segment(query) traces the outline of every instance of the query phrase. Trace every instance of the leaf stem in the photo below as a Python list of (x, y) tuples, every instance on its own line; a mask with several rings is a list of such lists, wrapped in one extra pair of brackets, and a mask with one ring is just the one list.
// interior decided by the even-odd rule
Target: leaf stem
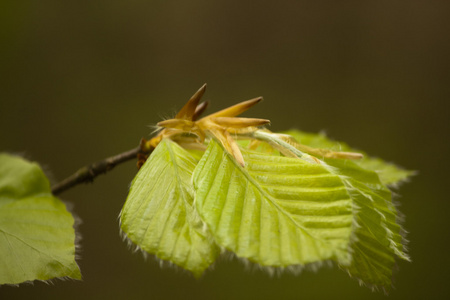
[(137, 157), (138, 154), (143, 152), (139, 146), (135, 148), (111, 157), (105, 159), (81, 168), (69, 177), (58, 183), (52, 186), (52, 192), (55, 196), (79, 184), (84, 183), (92, 182), (97, 175), (103, 174), (113, 169), (117, 165), (130, 160)]

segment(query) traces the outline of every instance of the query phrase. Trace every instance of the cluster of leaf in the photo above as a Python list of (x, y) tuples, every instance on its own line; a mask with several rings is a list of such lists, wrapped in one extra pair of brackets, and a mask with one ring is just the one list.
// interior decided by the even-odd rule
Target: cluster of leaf
[[(278, 134), (258, 127), (270, 121), (262, 119), (236, 118), (239, 114), (259, 102), (261, 98), (249, 100), (197, 120), (206, 107), (205, 103), (198, 104), (207, 86), (203, 86), (173, 119), (157, 123), (164, 128), (155, 137), (141, 145), (143, 151), (153, 151), (134, 179), (120, 217), (122, 231), (129, 240), (142, 250), (191, 272), (196, 277), (200, 277), (223, 251), (232, 252), (238, 257), (269, 270), (299, 270), (305, 266), (319, 266), (325, 262), (334, 262), (362, 283), (374, 288), (388, 289), (391, 285), (392, 271), (397, 259), (409, 260), (404, 248), (403, 233), (389, 187), (407, 179), (413, 173), (366, 155), (362, 160), (354, 160), (363, 156), (344, 144), (331, 141), (323, 135), (309, 134), (294, 130)], [(80, 279), (81, 275), (75, 260), (75, 246), (74, 219), (61, 201), (52, 195), (49, 182), (38, 165), (8, 154), (0, 154), (0, 284), (16, 284), (27, 281), (66, 277)]]
[(307, 265), (318, 266), (327, 261), (334, 262), (354, 277), (370, 287), (387, 289), (391, 284), (392, 272), (396, 258), (409, 260), (404, 248), (403, 231), (398, 222), (398, 213), (393, 203), (388, 185), (395, 185), (412, 174), (380, 160), (368, 157), (358, 162), (353, 161), (364, 157), (344, 144), (331, 141), (324, 136), (294, 131), (278, 134), (257, 127), (269, 121), (262, 119), (237, 118), (237, 116), (261, 100), (257, 97), (199, 119), (205, 106), (199, 102), (205, 90), (203, 85), (174, 118), (157, 124), (165, 129), (143, 146), (154, 150), (133, 181), (127, 200), (121, 213), (121, 229), (129, 240), (143, 250), (192, 272), (197, 278), (214, 262), (222, 250), (232, 252), (238, 257), (270, 270), (298, 270)]
[[(406, 179), (411, 173), (377, 159), (365, 158), (359, 162), (343, 159), (325, 159), (318, 157), (320, 164), (285, 156), (264, 142), (254, 150), (249, 150), (245, 142), (239, 144), (245, 163), (244, 167), (215, 139), (210, 140), (205, 153), (186, 150), (167, 137), (161, 141), (133, 180), (127, 200), (121, 213), (121, 228), (128, 238), (141, 249), (190, 271), (198, 278), (212, 264), (223, 250), (231, 251), (237, 256), (264, 267), (284, 269), (300, 268), (310, 264), (319, 265), (326, 261), (334, 261), (351, 275), (370, 287), (388, 288), (391, 284), (392, 272), (396, 258), (408, 260), (396, 209), (392, 203), (391, 193), (387, 186)], [(328, 140), (324, 135), (308, 134), (298, 131), (285, 132), (305, 146), (346, 150), (351, 150), (347, 145)]]

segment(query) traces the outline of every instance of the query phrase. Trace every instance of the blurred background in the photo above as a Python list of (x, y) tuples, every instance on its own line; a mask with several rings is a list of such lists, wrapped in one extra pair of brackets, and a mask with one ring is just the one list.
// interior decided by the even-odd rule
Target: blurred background
[[(448, 1), (429, 0), (391, 1), (199, 1), (50, 1), (1, 1), (0, 7), (0, 150), (22, 154), (42, 164), (56, 183), (83, 166), (137, 146), (141, 137), (149, 137), (151, 125), (175, 113), (204, 82), (209, 84), (204, 100), (211, 100), (210, 112), (260, 95), (266, 100), (244, 115), (271, 119), (273, 131), (295, 128), (312, 132), (326, 131), (329, 136), (409, 169), (419, 170), (419, 175), (395, 192), (405, 215), (412, 263), (400, 262), (390, 299), (445, 299), (449, 298), (450, 234), (448, 185), (449, 143), (450, 24)], [(199, 281), (181, 272), (160, 268), (153, 260), (145, 261), (140, 254), (133, 254), (119, 236), (118, 216), (126, 197), (129, 184), (136, 173), (135, 162), (129, 162), (94, 180), (94, 184), (82, 185), (60, 195), (62, 199), (73, 204), (73, 212), (84, 221), (77, 229), (82, 236), (79, 264), (84, 278), (83, 282), (55, 280), (51, 286), (39, 282), (18, 287), (0, 287), (0, 299), (278, 299), (385, 299), (384, 295), (362, 287), (336, 267), (294, 275), (287, 274), (273, 278), (264, 273), (246, 270), (238, 261), (221, 260)]]

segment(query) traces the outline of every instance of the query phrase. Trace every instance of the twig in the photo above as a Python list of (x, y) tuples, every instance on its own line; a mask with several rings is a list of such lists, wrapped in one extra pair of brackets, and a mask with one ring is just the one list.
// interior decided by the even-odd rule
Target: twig
[(103, 174), (109, 171), (119, 164), (127, 161), (137, 157), (138, 154), (142, 152), (140, 146), (130, 150), (114, 156), (107, 158), (103, 160), (81, 168), (76, 172), (72, 175), (61, 182), (56, 184), (52, 188), (52, 194), (57, 195), (66, 190), (76, 185), (83, 183), (92, 182), (97, 175)]

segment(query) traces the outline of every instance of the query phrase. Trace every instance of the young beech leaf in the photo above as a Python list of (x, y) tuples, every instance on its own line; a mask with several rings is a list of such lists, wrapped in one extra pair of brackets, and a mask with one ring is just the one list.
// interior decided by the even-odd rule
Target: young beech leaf
[(49, 182), (40, 168), (37, 164), (28, 162), (21, 158), (5, 154), (0, 154), (0, 284), (15, 284), (35, 280), (47, 280), (59, 277), (69, 277), (75, 279), (81, 279), (81, 275), (75, 260), (75, 244), (74, 219), (60, 200), (52, 195)]
[(351, 148), (346, 143), (334, 141), (330, 139), (323, 133), (320, 134), (308, 133), (297, 130), (290, 130), (282, 133), (290, 135), (303, 145), (315, 148), (320, 148), (329, 149), (335, 151), (343, 151), (358, 152), (364, 154), (364, 158), (357, 162), (362, 168), (374, 171), (378, 174), (382, 183), (390, 186), (394, 186), (407, 180), (411, 176), (416, 172), (403, 169), (391, 163), (384, 162), (382, 159), (370, 157), (363, 152)]
[(131, 241), (144, 251), (155, 255), (160, 259), (169, 261), (191, 272), (198, 277), (213, 263), (219, 253), (219, 249), (214, 242), (210, 233), (204, 225), (193, 207), (194, 191), (191, 182), (191, 176), (197, 162), (191, 154), (169, 139), (163, 139), (139, 171), (132, 183), (127, 199), (120, 216), (122, 230)]
[(319, 163), (312, 163), (296, 158), (283, 157), (265, 147), (259, 147), (258, 152), (241, 149), (247, 166), (243, 169), (217, 142), (211, 141), (209, 146), (194, 172), (194, 185), (196, 189), (196, 206), (202, 218), (208, 225), (218, 243), (238, 255), (264, 266), (284, 267), (331, 260), (336, 261), (354, 277), (370, 287), (388, 289), (391, 284), (392, 271), (396, 257), (409, 260), (403, 249), (402, 229), (397, 222), (397, 212), (391, 201), (391, 193), (381, 181), (374, 171), (366, 170), (349, 160), (337, 159), (328, 159)]
[(349, 248), (353, 226), (353, 210), (352, 201), (342, 180), (319, 164), (313, 164), (297, 159), (243, 150), (246, 167), (242, 167), (215, 140), (211, 140), (205, 153), (196, 168), (193, 177), (196, 194), (196, 207), (202, 219), (206, 222), (218, 244), (242, 257), (263, 266), (284, 267), (314, 263), (320, 263), (326, 260), (334, 260), (343, 265), (349, 265), (351, 261)]
[(380, 180), (374, 171), (364, 169), (351, 161), (327, 159), (326, 163), (331, 166), (331, 172), (339, 175), (347, 187), (354, 204), (357, 227), (354, 233), (356, 238), (355, 242), (351, 246), (353, 256), (352, 265), (346, 268), (351, 276), (359, 279), (363, 283), (373, 288), (380, 288), (387, 290), (391, 285), (392, 271), (394, 267), (396, 258), (409, 260), (403, 246), (405, 242), (403, 236), (404, 232), (399, 224), (397, 211), (392, 203), (391, 192)]

